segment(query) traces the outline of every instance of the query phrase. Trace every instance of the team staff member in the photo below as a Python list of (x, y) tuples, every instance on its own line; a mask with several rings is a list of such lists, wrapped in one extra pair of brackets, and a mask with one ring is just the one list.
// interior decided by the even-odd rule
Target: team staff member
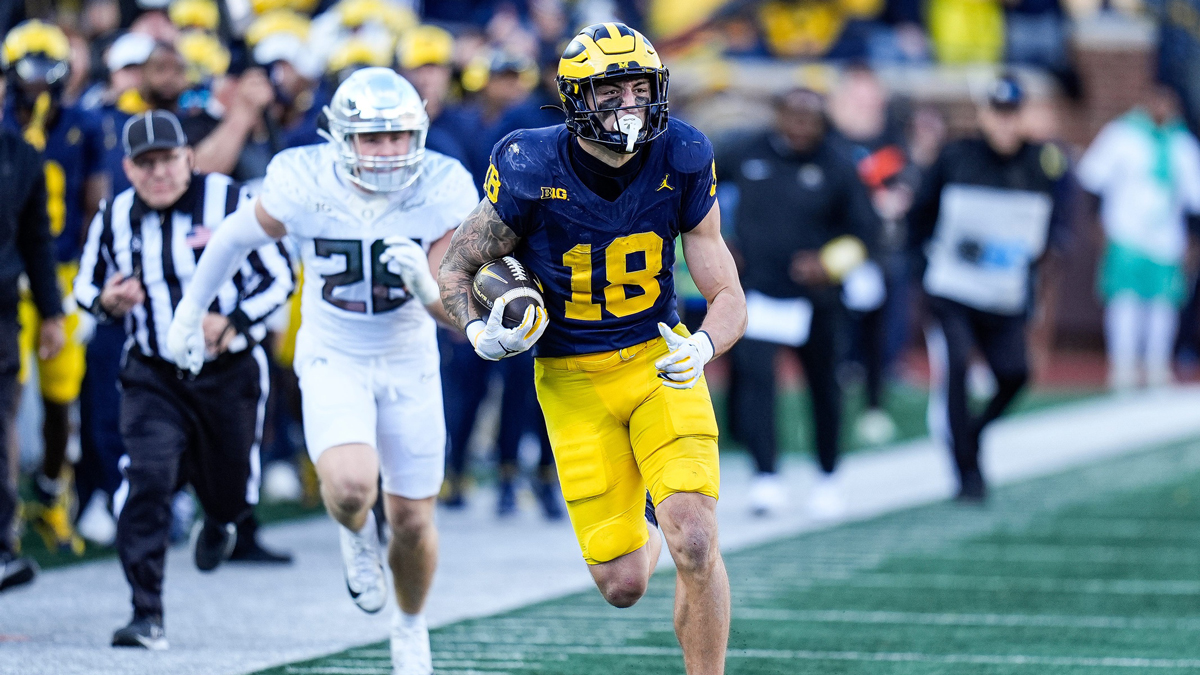
[[(766, 514), (783, 506), (786, 497), (776, 475), (777, 445), (775, 419), (775, 356), (781, 344), (796, 348), (811, 390), (815, 441), (822, 477), (810, 497), (810, 507), (818, 517), (838, 517), (844, 505), (832, 477), (837, 462), (841, 416), (841, 389), (836, 377), (839, 331), (843, 322), (840, 279), (843, 272), (820, 252), (831, 241), (858, 250), (860, 261), (868, 243), (873, 246), (881, 227), (855, 167), (827, 138), (823, 97), (809, 89), (796, 89), (776, 100), (776, 129), (752, 138), (722, 157), (719, 165), (740, 191), (733, 248), (742, 256), (742, 282), (748, 296), (749, 324), (746, 336), (733, 350), (738, 384), (734, 396), (737, 424), (755, 460), (759, 475), (752, 489), (751, 502), (755, 513)], [(789, 325), (791, 333), (770, 330), (781, 322)]]
[[(70, 73), (70, 47), (66, 35), (56, 27), (33, 19), (16, 26), (5, 38), (0, 56), (9, 90), (2, 122), (11, 129), (22, 132), (26, 140), (43, 154), (50, 231), (55, 238), (55, 251), (61, 285), (68, 291), (81, 253), (84, 224), (96, 211), (107, 189), (102, 166), (104, 151), (100, 121), (92, 112), (64, 104), (63, 95)], [(70, 513), (70, 467), (65, 465), (69, 430), (68, 409), (79, 396), (86, 358), (79, 313), (72, 308), (63, 320), (68, 340), (56, 358), (37, 362), (44, 413), (43, 427), (44, 453), (42, 465), (33, 484), (36, 501), (27, 506), (27, 515), (50, 549), (82, 554), (85, 544), (72, 527)], [(21, 382), (26, 381), (33, 357), (38, 314), (33, 302), (27, 296), (20, 308), (23, 329), (21, 336), (22, 359)]]
[[(909, 215), (911, 248), (920, 250), (927, 262), (923, 280), (934, 322), (927, 332), (932, 382), (929, 415), (931, 433), (947, 438), (960, 478), (959, 500), (983, 501), (987, 490), (979, 464), (980, 440), (984, 428), (1007, 408), (1028, 380), (1026, 333), (1036, 279), (1037, 264), (1049, 248), (1060, 248), (1066, 231), (1063, 194), (1066, 190), (1066, 159), (1055, 145), (1027, 143), (1021, 124), (1022, 91), (1017, 80), (1007, 76), (994, 82), (986, 105), (978, 111), (983, 137), (948, 144), (926, 176)], [(983, 354), (996, 379), (998, 389), (981, 414), (973, 415), (968, 408), (967, 370), (975, 348)]]
[(92, 222), (74, 291), (80, 305), (102, 316), (125, 316), (131, 342), (121, 376), (123, 392), (121, 427), (128, 458), (118, 518), (117, 547), (133, 596), (134, 619), (114, 634), (113, 645), (163, 649), (167, 646), (163, 625), (162, 584), (173, 494), (182, 484), (191, 483), (207, 516), (196, 537), (195, 561), (200, 570), (213, 570), (231, 551), (236, 523), (250, 517), (257, 494), (258, 449), (268, 385), (265, 353), (257, 344), (267, 332), (261, 321), (286, 300), (293, 287), (291, 268), (284, 250), (275, 244), (258, 249), (247, 258), (235, 279), (224, 286), (203, 321), (210, 359), (195, 378), (179, 372), (165, 350), (168, 326), (212, 229), (249, 194), (225, 175), (193, 173), (194, 157), (176, 117), (162, 110), (132, 117), (123, 130), (125, 169), (133, 188), (122, 193)]
[(15, 464), (8, 455), (18, 371), (18, 286), (21, 273), (25, 272), (41, 320), (39, 331), (39, 357), (51, 358), (61, 349), (64, 339), (62, 298), (57, 283), (53, 247), (46, 210), (46, 195), (40, 157), (37, 151), (8, 129), (0, 128), (0, 174), (8, 177), (0, 183), (0, 591), (32, 581), (38, 569), (30, 559), (16, 556), (13, 529), (16, 507), (15, 477), (9, 473)]

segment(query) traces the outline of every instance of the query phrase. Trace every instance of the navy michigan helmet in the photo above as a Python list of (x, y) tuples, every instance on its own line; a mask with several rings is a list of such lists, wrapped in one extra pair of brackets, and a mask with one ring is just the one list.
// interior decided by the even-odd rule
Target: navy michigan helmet
[[(581, 30), (567, 46), (559, 62), (557, 82), (566, 117), (566, 127), (579, 138), (600, 144), (615, 152), (632, 153), (643, 144), (659, 136), (668, 128), (668, 73), (655, 49), (643, 35), (622, 23), (607, 22), (592, 25)], [(622, 105), (623, 101), (615, 101), (615, 106), (599, 100), (596, 94), (597, 86), (645, 75), (649, 80), (649, 96), (630, 106)], [(634, 114), (640, 109), (645, 109), (644, 120)], [(615, 129), (609, 128), (611, 121), (616, 121)]]

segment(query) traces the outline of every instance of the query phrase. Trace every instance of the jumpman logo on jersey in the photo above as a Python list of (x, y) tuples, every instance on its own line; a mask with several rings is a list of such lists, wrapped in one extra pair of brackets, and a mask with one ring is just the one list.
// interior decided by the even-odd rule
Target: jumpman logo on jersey
[(669, 174), (666, 174), (660, 185), (655, 191), (660, 191), (665, 188), (673, 191), (674, 189), (669, 183)]

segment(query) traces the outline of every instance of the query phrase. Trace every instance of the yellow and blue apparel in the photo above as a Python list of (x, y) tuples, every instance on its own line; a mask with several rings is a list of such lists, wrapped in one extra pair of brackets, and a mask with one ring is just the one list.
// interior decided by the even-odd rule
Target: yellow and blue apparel
[(542, 280), (550, 324), (536, 347), (536, 386), (557, 463), (562, 491), (586, 562), (603, 563), (636, 550), (645, 544), (649, 534), (642, 512), (647, 488), (655, 505), (676, 492), (693, 492), (718, 497), (717, 427), (708, 390), (703, 378), (694, 389), (678, 390), (662, 386), (653, 363), (669, 351), (656, 326), (661, 321), (686, 334), (678, 319), (673, 275), (676, 237), (695, 228), (715, 205), (715, 169), (712, 146), (703, 133), (672, 118), (664, 135), (644, 145), (641, 171), (614, 202), (592, 193), (575, 173), (568, 154), (575, 137), (563, 126), (513, 132), (494, 147), (484, 192), (502, 220), (521, 238), (513, 254)]
[[(83, 203), (87, 179), (103, 171), (105, 147), (99, 119), (92, 113), (76, 107), (67, 107), (60, 110), (40, 138), (44, 166), (48, 216), (59, 270), (59, 278), (67, 303), (72, 305), (71, 290), (84, 238)], [(77, 311), (68, 311), (64, 321), (67, 340), (59, 354), (47, 361), (40, 361), (38, 371), (43, 397), (55, 403), (68, 404), (78, 397), (84, 373), (85, 347), (76, 336), (80, 319)], [(19, 309), (21, 327), (20, 344), (22, 353), (20, 379), (23, 384), (28, 378), (30, 361), (35, 355), (40, 319), (28, 293), (23, 293)], [(10, 105), (5, 112), (3, 124), (20, 133), (24, 131), (18, 127), (16, 111)]]

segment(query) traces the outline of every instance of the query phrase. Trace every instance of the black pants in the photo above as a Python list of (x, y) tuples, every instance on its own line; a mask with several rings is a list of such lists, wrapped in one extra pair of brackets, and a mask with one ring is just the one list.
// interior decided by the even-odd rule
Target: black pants
[(19, 361), (18, 336), (20, 330), (15, 316), (0, 318), (0, 555), (13, 552), (15, 544), (12, 540), (17, 501), (15, 486), (15, 476), (10, 475), (9, 435), (13, 430)]
[[(938, 344), (937, 331), (931, 336), (930, 353), (931, 367), (935, 380), (931, 397), (931, 416), (944, 421), (948, 427), (949, 442), (961, 478), (979, 475), (980, 436), (985, 427), (1004, 412), (1028, 380), (1026, 345), (1026, 320), (1024, 315), (1012, 316), (1000, 315), (982, 311), (942, 298), (930, 297), (930, 306), (936, 327), (944, 337), (944, 347)], [(983, 354), (996, 379), (997, 391), (981, 413), (973, 414), (969, 407), (967, 381), (970, 358), (976, 348)]]
[[(739, 432), (737, 436), (745, 442), (754, 458), (759, 472), (775, 473), (778, 451), (776, 432), (776, 378), (775, 359), (779, 344), (743, 338), (733, 349), (737, 383), (732, 402)], [(836, 373), (838, 363), (837, 340), (842, 316), (840, 307), (834, 304), (816, 304), (814, 309), (808, 341), (796, 350), (805, 372), (812, 400), (814, 443), (822, 470), (828, 474), (834, 471), (838, 459), (842, 396)]]
[(262, 393), (259, 365), (250, 349), (209, 364), (195, 380), (179, 376), (174, 366), (163, 361), (130, 354), (120, 376), (122, 386), (121, 429), (129, 460), (124, 472), (129, 489), (118, 518), (117, 548), (132, 592), (136, 615), (162, 615), (162, 586), (173, 493), (190, 482), (208, 518), (221, 523), (236, 523), (252, 514), (247, 498), (247, 484), (251, 474), (251, 452), (257, 438), (259, 400)]

